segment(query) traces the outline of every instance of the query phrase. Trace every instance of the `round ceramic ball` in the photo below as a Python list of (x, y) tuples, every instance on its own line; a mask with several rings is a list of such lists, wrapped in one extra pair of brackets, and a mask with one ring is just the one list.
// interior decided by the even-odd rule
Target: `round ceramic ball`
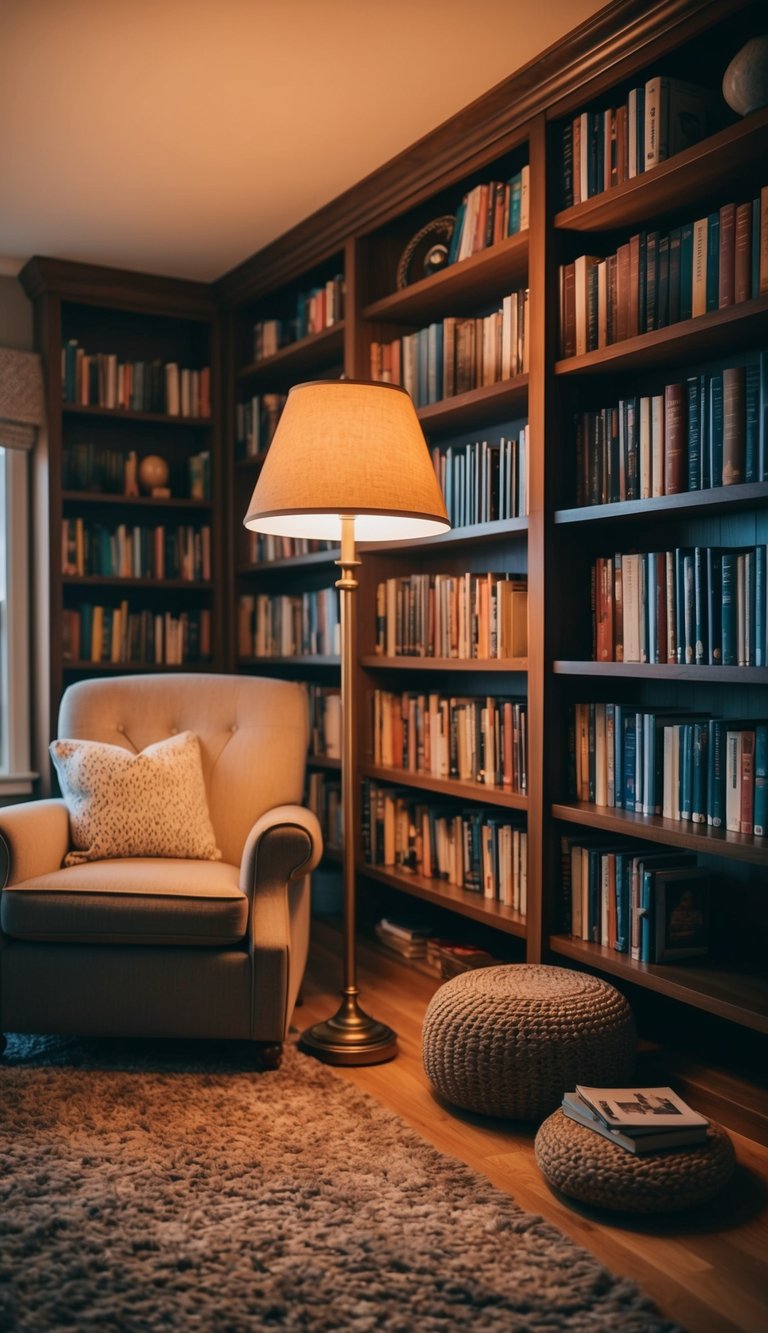
[(166, 487), (169, 476), (169, 466), (165, 459), (156, 455), (147, 455), (140, 462), (138, 472), (140, 484), (145, 492), (150, 493), (156, 488)]
[(749, 40), (728, 65), (723, 78), (723, 96), (728, 105), (740, 115), (745, 115), (768, 104), (768, 34), (762, 34)]

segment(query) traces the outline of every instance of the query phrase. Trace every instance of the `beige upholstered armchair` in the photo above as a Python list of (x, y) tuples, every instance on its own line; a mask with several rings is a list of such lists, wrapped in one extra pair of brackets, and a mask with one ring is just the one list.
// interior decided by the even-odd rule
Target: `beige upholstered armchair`
[[(306, 697), (301, 685), (263, 678), (185, 673), (94, 679), (74, 684), (64, 694), (59, 715), (59, 737), (97, 745), (58, 745), (57, 769), (65, 773), (64, 794), (86, 790), (83, 827), (60, 798), (0, 808), (0, 1032), (245, 1039), (259, 1044), (263, 1061), (274, 1065), (287, 1032), (306, 963), (309, 931), (309, 875), (323, 846), (317, 819), (301, 806), (308, 730)], [(147, 855), (119, 854), (135, 840), (133, 797), (123, 797), (138, 776), (141, 797), (156, 779), (158, 761), (180, 782), (180, 807), (168, 796)], [(103, 766), (106, 755), (110, 798), (104, 801)]]

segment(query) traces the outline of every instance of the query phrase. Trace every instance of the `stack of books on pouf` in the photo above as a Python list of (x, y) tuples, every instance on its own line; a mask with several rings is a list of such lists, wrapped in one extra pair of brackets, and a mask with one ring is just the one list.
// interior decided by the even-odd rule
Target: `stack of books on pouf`
[(577, 1085), (575, 1092), (565, 1092), (561, 1109), (567, 1118), (635, 1154), (644, 1154), (666, 1149), (684, 1149), (703, 1144), (706, 1140), (709, 1121), (691, 1108), (669, 1087), (631, 1089), (599, 1088)]

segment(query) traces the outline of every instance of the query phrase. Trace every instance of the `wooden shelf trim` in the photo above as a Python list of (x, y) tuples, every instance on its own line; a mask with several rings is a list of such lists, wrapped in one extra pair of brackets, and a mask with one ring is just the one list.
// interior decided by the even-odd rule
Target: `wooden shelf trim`
[(237, 666), (250, 669), (257, 668), (267, 670), (271, 667), (317, 668), (340, 667), (340, 657), (331, 655), (298, 655), (286, 656), (238, 657)]
[(69, 505), (81, 505), (133, 507), (140, 509), (171, 509), (200, 512), (206, 512), (212, 509), (211, 500), (200, 500), (182, 497), (126, 496), (116, 494), (85, 491), (73, 491), (67, 490), (62, 492), (62, 502)]
[(477, 309), (488, 299), (496, 299), (501, 289), (505, 296), (527, 284), (528, 252), (528, 231), (510, 237), (435, 274), (367, 305), (362, 312), (364, 320), (418, 321), (431, 319), (435, 315), (457, 314)]
[(554, 523), (561, 526), (631, 519), (647, 519), (684, 517), (768, 504), (768, 489), (763, 481), (684, 492), (648, 499), (628, 500), (596, 505), (577, 506), (557, 510), (554, 515)]
[(391, 870), (383, 867), (360, 863), (357, 868), (359, 874), (428, 902), (509, 934), (524, 938), (526, 930), (525, 918), (512, 908), (449, 884), (444, 880), (429, 879), (413, 874)]
[(149, 412), (123, 408), (111, 408), (94, 405), (83, 405), (67, 402), (62, 402), (62, 411), (64, 415), (107, 418), (111, 421), (126, 421), (136, 424), (143, 422), (148, 424), (178, 427), (189, 427), (199, 429), (211, 429), (213, 422), (211, 417), (174, 416), (163, 413)]
[(344, 321), (339, 321), (331, 327), (314, 334), (310, 334), (283, 347), (275, 354), (247, 364), (237, 370), (236, 377), (239, 382), (260, 378), (268, 380), (272, 376), (318, 366), (331, 361), (336, 355), (341, 356), (344, 344)]
[(509, 519), (455, 527), (446, 533), (436, 536), (403, 541), (358, 543), (358, 547), (361, 554), (368, 552), (411, 551), (415, 549), (437, 549), (452, 548), (467, 544), (476, 545), (488, 542), (499, 542), (518, 535), (522, 537), (528, 532), (529, 520), (527, 515)]
[(237, 567), (236, 573), (243, 576), (252, 575), (264, 576), (279, 572), (294, 571), (320, 566), (331, 565), (338, 561), (340, 554), (339, 547), (326, 552), (316, 552), (301, 556), (286, 557), (271, 561), (265, 561), (252, 564), (242, 564)]
[(553, 803), (552, 814), (554, 819), (601, 830), (611, 834), (692, 850), (703, 855), (718, 856), (768, 868), (768, 840), (686, 821), (675, 821), (656, 815), (651, 816), (612, 807), (598, 807), (586, 802)]
[(143, 589), (210, 592), (214, 586), (211, 580), (197, 580), (161, 578), (89, 575), (62, 575), (62, 585), (69, 587), (98, 587), (139, 588)]
[(306, 762), (308, 768), (317, 769), (325, 769), (333, 771), (340, 771), (341, 761), (339, 758), (334, 758), (323, 755), (318, 755), (308, 754)]
[(607, 947), (557, 934), (548, 940), (549, 947), (553, 952), (628, 981), (764, 1033), (768, 1032), (768, 978), (734, 965), (712, 963), (707, 960), (695, 960), (679, 965), (640, 963)]
[(528, 658), (498, 659), (453, 659), (429, 657), (388, 657), (371, 654), (361, 656), (361, 665), (366, 668), (391, 671), (432, 671), (465, 673), (490, 672), (528, 673)]
[(444, 779), (423, 773), (416, 773), (408, 770), (363, 763), (358, 770), (362, 776), (399, 786), (407, 786), (460, 800), (472, 800), (485, 805), (522, 811), (526, 811), (528, 807), (527, 795), (495, 787), (453, 779)]
[(621, 662), (598, 662), (586, 660), (570, 661), (559, 660), (553, 662), (552, 669), (555, 674), (562, 675), (615, 678), (658, 679), (744, 685), (768, 685), (768, 667), (720, 666), (681, 664)]
[(417, 409), (417, 414), (424, 429), (438, 431), (450, 428), (453, 433), (467, 429), (479, 429), (490, 422), (500, 420), (506, 415), (527, 415), (529, 376), (526, 374), (488, 386), (474, 389)]
[(214, 669), (213, 658), (203, 661), (189, 662), (177, 664), (157, 663), (119, 662), (63, 661), (63, 672), (109, 674), (115, 673), (122, 674), (148, 672), (162, 673), (183, 671), (196, 672), (208, 672)]

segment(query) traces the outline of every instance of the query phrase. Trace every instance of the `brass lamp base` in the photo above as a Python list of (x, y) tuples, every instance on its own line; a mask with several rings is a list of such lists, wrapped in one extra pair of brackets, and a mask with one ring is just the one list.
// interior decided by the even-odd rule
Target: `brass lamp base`
[(300, 1049), (326, 1063), (341, 1066), (362, 1066), (383, 1063), (394, 1058), (397, 1053), (397, 1035), (387, 1026), (370, 1017), (358, 1006), (356, 994), (345, 994), (341, 1006), (333, 1017), (316, 1024), (302, 1033), (298, 1044)]

